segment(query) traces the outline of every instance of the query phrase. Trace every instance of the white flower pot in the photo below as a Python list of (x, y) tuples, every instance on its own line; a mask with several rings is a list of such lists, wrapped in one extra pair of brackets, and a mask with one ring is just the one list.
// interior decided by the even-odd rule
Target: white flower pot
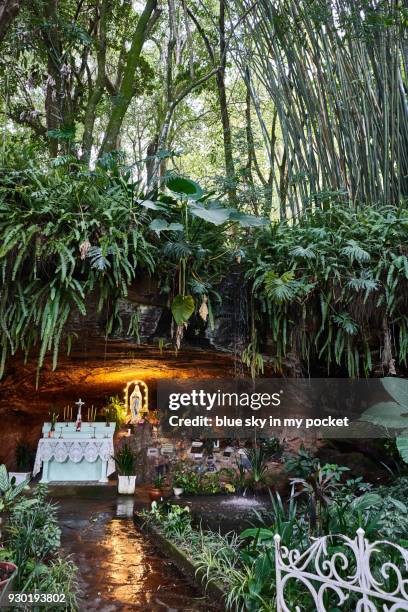
[(128, 476), (118, 475), (118, 494), (124, 494), (133, 495), (135, 491), (135, 486), (136, 476)]
[(173, 489), (175, 497), (180, 497), (182, 494), (184, 490), (183, 488), (179, 487), (174, 487)]
[(17, 485), (26, 480), (29, 481), (31, 480), (32, 474), (31, 472), (9, 472), (9, 477), (10, 481), (14, 476), (15, 480), (15, 485)]

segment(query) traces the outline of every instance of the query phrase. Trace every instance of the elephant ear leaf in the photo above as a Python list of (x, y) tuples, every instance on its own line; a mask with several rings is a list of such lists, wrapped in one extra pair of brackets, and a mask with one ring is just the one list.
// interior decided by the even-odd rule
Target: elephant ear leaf
[(194, 200), (200, 199), (204, 194), (203, 190), (196, 182), (186, 178), (180, 176), (172, 175), (166, 179), (166, 187), (172, 192), (178, 196)]
[(406, 429), (408, 422), (408, 409), (394, 402), (381, 402), (376, 404), (365, 411), (362, 415), (360, 420), (372, 423), (375, 425), (387, 428), (400, 429)]
[(384, 377), (381, 382), (384, 388), (391, 397), (397, 402), (403, 406), (408, 410), (408, 380), (395, 377)]
[(183, 296), (178, 294), (173, 300), (171, 307), (172, 314), (177, 325), (181, 325), (184, 323), (186, 323), (193, 313), (195, 308), (194, 298), (190, 295)]
[(190, 206), (189, 210), (193, 216), (198, 217), (214, 225), (221, 225), (228, 221), (230, 217), (232, 209), (228, 208), (224, 208), (219, 206), (212, 206), (207, 208), (200, 204), (195, 203)]
[(401, 457), (404, 462), (408, 464), (408, 429), (407, 429), (403, 431), (401, 435), (396, 438), (396, 445)]
[(267, 225), (271, 222), (265, 218), (253, 215), (243, 213), (239, 211), (235, 211), (230, 214), (230, 220), (238, 222), (241, 227), (259, 227)]
[(149, 228), (154, 231), (158, 234), (162, 231), (166, 230), (170, 227), (169, 226), (168, 222), (164, 219), (160, 218), (156, 218), (149, 224)]

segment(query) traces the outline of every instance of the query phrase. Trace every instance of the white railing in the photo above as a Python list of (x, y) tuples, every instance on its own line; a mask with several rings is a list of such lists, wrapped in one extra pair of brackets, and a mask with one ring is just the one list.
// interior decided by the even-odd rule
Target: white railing
[[(314, 610), (318, 612), (326, 612), (324, 601), (325, 594), (331, 590), (337, 597), (336, 607), (341, 607), (349, 598), (353, 592), (356, 596), (356, 601), (352, 608), (358, 612), (395, 612), (408, 609), (408, 550), (398, 545), (384, 540), (371, 543), (367, 540), (363, 529), (358, 529), (355, 540), (342, 535), (330, 535), (316, 539), (306, 551), (301, 553), (296, 549), (291, 550), (281, 544), (279, 534), (275, 535), (276, 590), (277, 604), (277, 612), (299, 612), (307, 609), (298, 606), (290, 608), (285, 604), (285, 588), (289, 580), (296, 581), (305, 587), (315, 606)], [(372, 573), (374, 555), (383, 555), (382, 565), (376, 564), (375, 577)], [(386, 583), (389, 578), (393, 578), (393, 587), (389, 590)], [(398, 562), (389, 558), (391, 552), (398, 556)], [(313, 612), (308, 605), (307, 612)]]

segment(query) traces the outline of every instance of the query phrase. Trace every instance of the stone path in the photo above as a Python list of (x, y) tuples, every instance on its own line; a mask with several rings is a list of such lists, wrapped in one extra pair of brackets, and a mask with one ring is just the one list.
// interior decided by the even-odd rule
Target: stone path
[(108, 612), (141, 610), (162, 612), (197, 611), (208, 612), (219, 608), (201, 597), (199, 593), (182, 577), (178, 571), (151, 543), (135, 526), (132, 519), (133, 505), (133, 498), (117, 497), (114, 487), (95, 488), (78, 487), (69, 494), (53, 487), (52, 496), (59, 504), (59, 514), (64, 551), (72, 556), (80, 571), (80, 585), (83, 592), (83, 600), (80, 607), (81, 612), (89, 611)]

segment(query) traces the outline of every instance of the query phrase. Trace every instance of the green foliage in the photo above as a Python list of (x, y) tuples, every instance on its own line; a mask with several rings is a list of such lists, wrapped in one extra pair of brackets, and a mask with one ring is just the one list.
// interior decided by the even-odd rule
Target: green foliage
[(187, 465), (183, 464), (177, 466), (173, 473), (172, 480), (173, 486), (183, 488), (184, 493), (192, 495), (199, 494), (215, 494), (221, 492), (222, 488), (220, 481), (220, 472), (208, 473), (206, 472), (202, 473)]
[(33, 498), (34, 503), (26, 504), (20, 503), (12, 509), (7, 529), (8, 537), (8, 546), (14, 550), (14, 556), (17, 566), (21, 568), (26, 566), (30, 559), (40, 561), (55, 556), (60, 546), (60, 537), (61, 533), (58, 524), (56, 513), (56, 506), (46, 501), (44, 492), (40, 492)]
[(191, 529), (191, 516), (189, 507), (183, 507), (176, 505), (172, 505), (167, 513), (163, 513), (159, 514), (164, 531), (167, 536), (177, 535), (178, 536), (182, 536)]
[(245, 453), (250, 465), (249, 470), (249, 474), (250, 482), (252, 486), (256, 487), (264, 483), (267, 469), (267, 462), (269, 458), (267, 448), (263, 445), (248, 449), (245, 449)]
[(5, 465), (0, 463), (0, 512), (7, 512), (12, 508), (25, 489), (27, 489), (28, 481), (24, 481), (17, 485), (14, 484), (15, 480), (14, 478), (10, 479)]
[(361, 420), (374, 424), (382, 428), (395, 430), (397, 431), (396, 444), (397, 449), (403, 461), (408, 464), (408, 430), (407, 426), (408, 406), (408, 380), (391, 377), (387, 377), (380, 380), (383, 386), (390, 396), (396, 400), (395, 402), (380, 402), (369, 408), (361, 415)]
[(254, 380), (258, 375), (263, 374), (264, 370), (264, 360), (262, 355), (257, 349), (257, 342), (254, 344), (252, 341), (244, 350), (241, 357), (243, 364), (247, 366), (251, 373), (251, 376)]
[[(219, 201), (196, 201), (204, 193), (194, 182), (174, 174), (169, 175), (167, 186), (176, 197), (158, 193), (155, 201), (144, 198), (131, 178), (129, 170), (120, 163), (119, 157), (105, 156), (92, 172), (78, 162), (66, 166), (53, 165), (46, 170), (39, 164), (22, 165), (23, 151), (19, 157), (6, 150), (0, 170), (0, 272), (3, 284), (0, 305), (1, 328), (0, 333), (0, 377), (3, 373), (7, 357), (21, 351), (27, 356), (31, 348), (38, 348), (38, 372), (43, 365), (47, 354), (52, 353), (52, 368), (56, 367), (61, 346), (70, 352), (73, 335), (66, 332), (67, 321), (74, 313), (86, 317), (88, 298), (95, 299), (98, 313), (104, 312), (106, 337), (121, 332), (123, 325), (119, 311), (119, 300), (127, 296), (129, 287), (140, 270), (150, 273), (157, 268), (162, 292), (173, 294), (172, 313), (179, 329), (176, 345), (180, 344), (182, 328), (205, 298), (209, 317), (212, 322), (212, 301), (221, 299), (214, 287), (223, 277), (237, 250), (235, 243), (240, 234), (230, 235), (229, 228), (232, 224), (237, 228), (259, 225), (257, 219), (223, 206)], [(138, 337), (137, 320), (132, 315), (128, 332)]]
[(158, 474), (153, 480), (153, 486), (158, 489), (162, 489), (165, 483), (165, 476), (161, 474)]
[(135, 277), (136, 269), (140, 267), (152, 272), (154, 265), (154, 247), (146, 241), (146, 230), (133, 183), (126, 181), (126, 176), (113, 176), (102, 168), (89, 172), (80, 166), (71, 172), (64, 169), (47, 169), (33, 166), (23, 169), (8, 166), (5, 158), (5, 164), (0, 172), (0, 234), (2, 239), (0, 251), (0, 271), (3, 285), (0, 306), (1, 328), (1, 374), (8, 354), (21, 350), (27, 354), (33, 346), (39, 346), (38, 369), (42, 366), (47, 352), (51, 351), (53, 367), (57, 364), (59, 350), (63, 342), (69, 351), (72, 338), (63, 332), (70, 313), (86, 314), (86, 302), (89, 295), (94, 294), (100, 311), (106, 308), (106, 334), (121, 325), (118, 313), (118, 299), (127, 295), (128, 287)]
[(13, 588), (21, 592), (56, 593), (62, 593), (66, 594), (67, 608), (74, 611), (78, 610), (78, 603), (79, 589), (77, 577), (77, 569), (71, 560), (63, 558), (59, 556), (61, 530), (58, 525), (56, 510), (56, 505), (47, 501), (48, 487), (39, 484), (31, 497), (22, 497), (14, 498), (8, 506), (8, 518), (5, 531), (5, 547), (2, 557), (15, 563), (18, 569)]
[[(269, 611), (276, 609), (275, 592), (274, 536), (279, 533), (282, 545), (301, 552), (311, 546), (314, 536), (333, 534), (342, 534), (354, 538), (359, 527), (364, 528), (368, 540), (386, 539), (400, 543), (406, 542), (408, 526), (408, 510), (406, 504), (408, 492), (408, 478), (401, 478), (392, 485), (375, 489), (360, 478), (344, 480), (347, 468), (335, 465), (325, 465), (317, 469), (310, 479), (296, 482), (297, 494), (293, 492), (288, 500), (282, 500), (278, 493), (271, 496), (271, 507), (269, 512), (262, 516), (255, 514), (256, 526), (246, 529), (238, 537), (233, 534), (222, 536), (218, 533), (195, 528), (191, 520), (189, 509), (178, 506), (153, 503), (151, 511), (142, 513), (146, 520), (150, 522), (187, 555), (207, 584), (211, 582), (221, 586), (226, 591), (226, 609), (245, 610), (252, 612)], [(296, 605), (305, 610), (311, 608), (307, 593), (298, 582), (286, 585), (285, 596), (289, 609), (295, 609)], [(319, 514), (315, 525), (310, 523), (310, 496), (316, 500), (315, 509)], [(328, 554), (339, 552), (338, 542), (327, 540)], [(329, 598), (325, 602), (327, 609), (335, 609), (335, 601)], [(346, 611), (350, 612), (355, 609), (355, 601), (351, 598)], [(385, 557), (373, 561), (373, 572), (377, 570), (377, 562), (384, 563)], [(342, 548), (342, 552), (347, 555), (347, 548)]]
[(184, 197), (188, 199), (195, 200), (200, 199), (204, 194), (203, 190), (196, 182), (181, 176), (174, 175), (170, 175), (166, 178), (165, 183), (166, 187), (178, 197)]
[(248, 244), (246, 251), (247, 278), (252, 281), (255, 300), (255, 310), (262, 316), (263, 328), (271, 334), (274, 345), (272, 356), (277, 370), (281, 369), (285, 357), (290, 353), (298, 355), (308, 367), (312, 359), (315, 364), (325, 365), (328, 373), (339, 367), (346, 369), (350, 377), (370, 374), (373, 368), (372, 352), (381, 348), (385, 341), (381, 333), (374, 335), (373, 330), (382, 330), (383, 335), (393, 328), (395, 343), (395, 360), (402, 366), (406, 365), (408, 334), (406, 310), (406, 290), (408, 278), (408, 261), (405, 252), (408, 228), (408, 209), (404, 204), (398, 208), (386, 207), (366, 207), (357, 211), (347, 206), (334, 203), (322, 210), (317, 209), (303, 214), (292, 224), (281, 222), (257, 231), (254, 241)]
[(288, 453), (283, 456), (284, 464), (286, 471), (293, 476), (301, 478), (307, 477), (311, 473), (315, 471), (320, 461), (307, 450), (303, 446), (295, 453)]
[(110, 422), (111, 420), (115, 422), (115, 430), (118, 431), (126, 421), (127, 417), (127, 409), (124, 403), (118, 395), (109, 397), (107, 405), (105, 408), (106, 421)]
[(181, 325), (187, 322), (193, 313), (195, 309), (195, 305), (194, 300), (191, 295), (176, 295), (172, 302), (171, 308), (174, 319), (177, 325)]
[(133, 453), (128, 444), (124, 444), (121, 448), (116, 454), (114, 458), (115, 463), (119, 474), (125, 476), (131, 476), (135, 475), (135, 458)]

